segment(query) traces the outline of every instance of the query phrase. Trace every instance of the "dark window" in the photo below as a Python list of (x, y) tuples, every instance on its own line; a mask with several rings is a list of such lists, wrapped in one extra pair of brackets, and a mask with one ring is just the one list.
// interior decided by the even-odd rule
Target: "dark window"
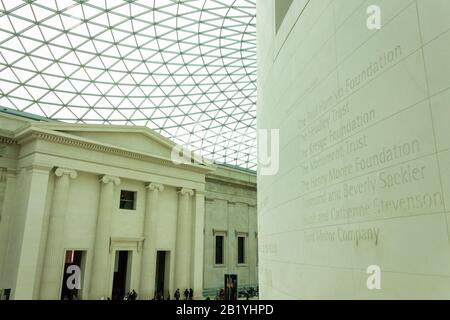
[(277, 33), (279, 29), (291, 5), (293, 1), (294, 0), (274, 0), (275, 2), (275, 23), (276, 31)]
[(245, 237), (238, 237), (238, 264), (244, 264), (245, 262)]
[(136, 196), (136, 192), (122, 190), (121, 192), (120, 199), (120, 209), (133, 210), (135, 210), (135, 204)]
[(219, 235), (215, 236), (215, 264), (219, 264), (218, 265), (224, 264), (224, 236), (222, 235)]

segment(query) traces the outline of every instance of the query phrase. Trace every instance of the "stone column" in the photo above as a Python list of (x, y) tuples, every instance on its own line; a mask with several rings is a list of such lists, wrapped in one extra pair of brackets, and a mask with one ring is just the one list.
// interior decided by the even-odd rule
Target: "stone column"
[(157, 229), (156, 218), (159, 213), (158, 210), (158, 204), (159, 192), (162, 192), (164, 189), (163, 185), (154, 183), (148, 183), (146, 186), (147, 190), (144, 223), (144, 231), (143, 235), (145, 240), (143, 246), (140, 285), (140, 290), (139, 294), (140, 298), (145, 300), (153, 298), (154, 294), (155, 286), (156, 258), (156, 233)]
[(89, 297), (91, 300), (109, 297), (111, 293), (107, 292), (109, 276), (109, 262), (110, 254), (109, 252), (111, 229), (112, 214), (114, 201), (114, 186), (120, 184), (120, 179), (117, 177), (107, 176), (105, 175), (100, 178), (101, 187), (99, 205), (97, 219), (92, 269), (91, 276), (90, 294)]
[(181, 188), (179, 192), (177, 226), (176, 244), (175, 253), (175, 290), (179, 287), (181, 295), (183, 295), (184, 290), (190, 288), (191, 264), (191, 235), (192, 231), (191, 214), (191, 207), (190, 198), (194, 193), (192, 189)]
[(194, 291), (194, 299), (202, 299), (203, 295), (203, 277), (204, 255), (204, 221), (205, 213), (204, 192), (196, 190), (194, 200), (194, 210), (192, 235), (193, 235), (192, 244), (192, 248), (191, 275), (191, 286)]
[[(38, 299), (39, 293), (38, 287), (40, 275), (38, 269), (41, 241), (44, 236), (42, 227), (44, 222), (44, 217), (50, 168), (35, 165), (21, 172), (17, 179), (17, 191), (12, 230), (20, 230), (19, 228), (23, 227), (23, 232), (21, 236), (18, 235), (13, 238), (10, 244), (11, 248), (19, 248), (20, 252), (16, 252), (8, 254), (7, 263), (11, 268), (16, 270), (15, 283), (13, 286), (13, 294), (12, 299), (21, 300)], [(21, 226), (17, 223), (23, 223)]]
[(8, 246), (10, 239), (15, 234), (11, 234), (13, 217), (15, 212), (15, 199), (17, 195), (16, 182), (16, 170), (12, 169), (6, 169), (3, 173), (2, 179), (6, 182), (4, 193), (3, 204), (0, 213), (0, 276), (0, 283), (6, 288), (10, 288), (12, 287), (10, 278), (5, 271), (5, 268), (7, 264)]
[(77, 175), (76, 171), (62, 168), (55, 169), (55, 180), (53, 198), (49, 222), (43, 270), (41, 284), (41, 290), (40, 298), (46, 300), (58, 300), (60, 292), (64, 262), (64, 230), (68, 197), (70, 189), (70, 179), (75, 179)]

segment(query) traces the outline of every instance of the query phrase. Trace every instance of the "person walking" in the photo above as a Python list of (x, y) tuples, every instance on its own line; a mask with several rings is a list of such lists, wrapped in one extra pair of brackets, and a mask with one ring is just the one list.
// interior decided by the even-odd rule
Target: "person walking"
[(175, 300), (179, 300), (180, 298), (180, 290), (181, 289), (177, 288), (174, 295), (175, 299)]
[(189, 296), (189, 290), (186, 288), (184, 292), (185, 301), (186, 300), (188, 300)]
[(193, 290), (191, 287), (189, 290), (189, 300), (193, 300)]

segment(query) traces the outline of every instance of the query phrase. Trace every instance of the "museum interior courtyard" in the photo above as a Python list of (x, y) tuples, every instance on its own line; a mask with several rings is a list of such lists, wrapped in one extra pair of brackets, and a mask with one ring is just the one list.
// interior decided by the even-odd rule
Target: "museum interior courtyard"
[(0, 300), (234, 300), (238, 299), (285, 300), (344, 299), (450, 299), (450, 0), (0, 0)]

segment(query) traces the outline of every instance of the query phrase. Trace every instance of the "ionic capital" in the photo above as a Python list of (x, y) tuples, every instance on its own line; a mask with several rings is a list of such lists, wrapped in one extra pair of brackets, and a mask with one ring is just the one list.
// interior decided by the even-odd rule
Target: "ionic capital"
[(78, 178), (77, 177), (78, 175), (76, 171), (70, 169), (57, 167), (55, 171), (55, 175), (58, 177), (62, 177), (62, 176), (66, 175), (72, 179)]
[(194, 191), (193, 189), (185, 188), (181, 188), (179, 189), (178, 190), (179, 194), (183, 195), (192, 196), (194, 195)]
[(100, 182), (105, 184), (112, 183), (116, 185), (119, 185), (120, 183), (120, 178), (118, 177), (106, 175), (102, 175), (99, 180)]
[(164, 190), (164, 186), (161, 184), (150, 182), (148, 183), (146, 183), (145, 186), (149, 191), (157, 191), (162, 192)]

